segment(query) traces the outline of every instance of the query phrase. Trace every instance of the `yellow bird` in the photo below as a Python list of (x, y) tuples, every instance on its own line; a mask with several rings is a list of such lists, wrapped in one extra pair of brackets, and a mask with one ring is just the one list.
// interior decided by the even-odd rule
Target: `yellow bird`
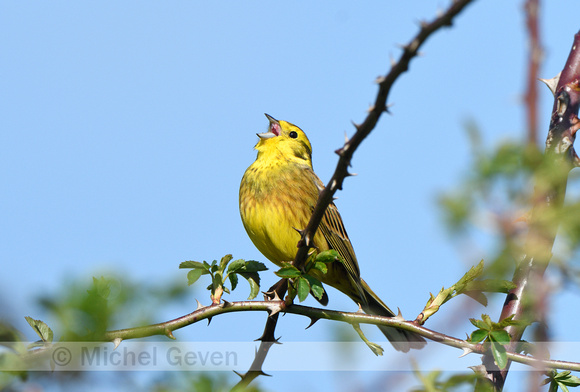
[[(312, 153), (311, 145), (306, 135), (300, 128), (286, 121), (279, 121), (266, 114), (270, 124), (267, 132), (257, 134), (260, 138), (255, 148), (258, 152), (256, 161), (246, 170), (241, 182), (239, 197), (240, 212), (243, 224), (251, 240), (261, 253), (276, 265), (281, 266), (281, 262), (292, 261), (295, 257), (300, 236), (296, 229), (302, 229), (306, 227), (318, 198), (319, 192), (325, 187), (313, 170), (311, 157)], [(388, 308), (361, 278), (357, 259), (337, 208), (332, 202), (327, 209), (313, 240), (314, 247), (320, 252), (331, 249), (336, 250), (345, 262), (329, 262), (327, 274), (323, 274), (316, 270), (308, 272), (321, 281), (341, 291), (362, 307), (366, 313), (383, 316), (393, 317), (394, 313)], [(425, 344), (424, 338), (413, 333), (384, 326), (378, 326), (397, 350), (407, 352), (411, 348), (422, 348)]]

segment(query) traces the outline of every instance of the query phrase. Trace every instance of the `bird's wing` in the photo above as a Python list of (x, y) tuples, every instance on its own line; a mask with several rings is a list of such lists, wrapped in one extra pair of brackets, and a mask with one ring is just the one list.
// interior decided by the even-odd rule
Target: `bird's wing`
[(337, 208), (332, 202), (328, 207), (321, 222), (320, 229), (330, 248), (336, 250), (342, 258), (344, 262), (344, 266), (348, 273), (350, 278), (360, 286), (360, 271), (353, 247), (349, 239), (342, 220)]

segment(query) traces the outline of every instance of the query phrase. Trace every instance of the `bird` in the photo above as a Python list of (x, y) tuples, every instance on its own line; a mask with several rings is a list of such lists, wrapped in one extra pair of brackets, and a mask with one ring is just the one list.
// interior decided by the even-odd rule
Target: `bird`
[[(239, 193), (239, 206), (242, 223), (249, 237), (258, 250), (268, 259), (276, 265), (281, 267), (282, 263), (294, 260), (301, 235), (298, 230), (306, 228), (320, 193), (325, 186), (313, 170), (311, 144), (304, 131), (292, 123), (276, 119), (265, 113), (269, 123), (267, 132), (258, 133), (259, 140), (255, 147), (257, 158), (246, 170), (241, 181)], [(344, 226), (343, 221), (335, 204), (330, 203), (313, 238), (312, 244), (317, 252), (333, 249), (340, 255), (342, 262), (329, 262), (326, 274), (313, 269), (309, 273), (322, 282), (335, 288), (348, 296), (368, 314), (391, 317), (396, 316), (383, 301), (377, 296), (360, 276), (360, 271), (353, 247)], [(422, 348), (427, 342), (418, 334), (386, 326), (378, 326), (397, 351), (407, 352), (412, 348)]]

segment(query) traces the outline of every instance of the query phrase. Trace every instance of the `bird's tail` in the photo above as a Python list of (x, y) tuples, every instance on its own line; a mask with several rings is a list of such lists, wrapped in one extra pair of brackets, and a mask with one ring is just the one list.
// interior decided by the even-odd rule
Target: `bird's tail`
[[(421, 336), (409, 331), (401, 330), (392, 327), (382, 326), (378, 326), (383, 333), (394, 347), (397, 351), (408, 352), (411, 348), (415, 349), (419, 349), (425, 346), (426, 342)], [(381, 316), (394, 317), (395, 315), (388, 307), (370, 288), (365, 281), (361, 279), (361, 285), (366, 298), (366, 303), (361, 304), (362, 308), (366, 313)]]

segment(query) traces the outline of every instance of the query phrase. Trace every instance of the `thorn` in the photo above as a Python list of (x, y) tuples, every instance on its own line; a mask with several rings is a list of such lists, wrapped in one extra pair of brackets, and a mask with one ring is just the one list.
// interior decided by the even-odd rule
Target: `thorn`
[(279, 296), (277, 291), (274, 291), (273, 293), (273, 297), (270, 299), (273, 301), (281, 301), (281, 298)]
[(208, 327), (210, 325), (212, 318), (213, 317), (208, 317)]
[(325, 189), (324, 185), (317, 182), (316, 181), (316, 185), (319, 192), (320, 193)]
[(204, 306), (199, 302), (200, 301), (196, 299), (197, 305), (197, 306), (196, 310), (198, 310), (202, 308)]
[(424, 20), (420, 20), (419, 22), (419, 26), (423, 29), (427, 27), (429, 24), (428, 22)]
[(558, 84), (560, 78), (561, 72), (554, 77), (550, 79), (545, 79), (539, 78), (538, 80), (544, 83), (550, 90), (555, 97), (556, 93), (556, 88)]
[(392, 68), (396, 66), (397, 62), (393, 56), (392, 53), (389, 53), (389, 59), (391, 67)]
[(224, 298), (222, 308), (226, 308), (233, 305), (232, 304), (232, 303), (227, 301)]
[(400, 312), (400, 308), (396, 308), (398, 309), (398, 311), (397, 315), (393, 316), (393, 319), (399, 321), (406, 321), (402, 315), (401, 310)]
[(113, 340), (114, 346), (113, 350), (114, 350), (119, 346), (122, 341), (122, 339), (117, 337)]
[(358, 124), (351, 120), (352, 125), (357, 129), (357, 131), (359, 130), (360, 126), (360, 124)]
[(333, 197), (332, 200), (333, 202), (339, 199), (337, 198), (339, 197)]
[(380, 84), (382, 83), (387, 79), (383, 76), (378, 76), (375, 80), (374, 82), (377, 84)]
[(276, 306), (269, 307), (267, 310), (269, 314), (269, 318), (270, 317), (278, 313), (282, 310), (282, 307), (279, 305), (274, 305)]
[(304, 230), (301, 230), (297, 228), (293, 227), (292, 228), (302, 236), (304, 234)]
[(246, 374), (243, 374), (238, 372), (234, 370), (234, 373), (240, 377), (242, 379), (244, 378)]
[(468, 348), (463, 348), (463, 353), (457, 358), (461, 358), (473, 352), (474, 351)]
[[(375, 108), (375, 107), (374, 105), (370, 105), (368, 109), (367, 108), (367, 113), (368, 113), (372, 112)], [(358, 131), (358, 128), (357, 129)]]
[(346, 130), (344, 134), (345, 144), (349, 144), (348, 143), (350, 139), (349, 139)]
[(167, 337), (173, 340), (177, 340), (176, 339), (171, 330), (166, 330), (165, 333)]
[(356, 313), (360, 313), (364, 314), (364, 310), (363, 312), (362, 307), (360, 303), (358, 303), (358, 311), (357, 309)]
[(347, 172), (346, 176), (348, 177), (352, 176), (356, 176), (358, 175), (357, 173), (353, 173)]
[(480, 376), (485, 377), (487, 376), (487, 370), (485, 366), (483, 365), (478, 365), (476, 366), (471, 366), (467, 367), (470, 368), (475, 373)]
[(311, 322), (310, 323), (305, 329), (309, 329), (312, 326), (319, 320), (321, 319), (319, 318), (310, 317)]

